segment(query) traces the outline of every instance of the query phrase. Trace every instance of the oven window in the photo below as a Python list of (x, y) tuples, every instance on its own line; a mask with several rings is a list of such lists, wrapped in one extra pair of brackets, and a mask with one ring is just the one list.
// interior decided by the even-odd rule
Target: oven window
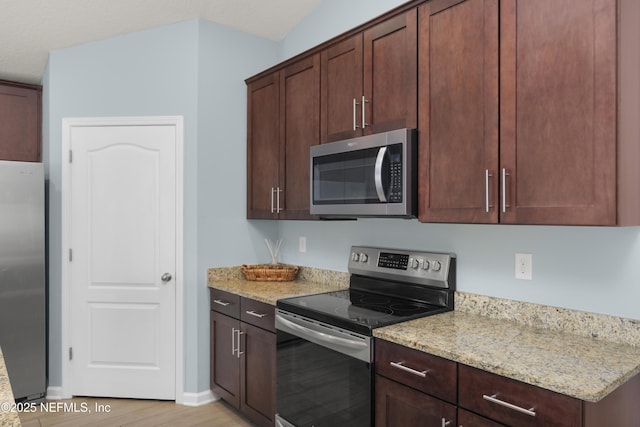
[(296, 427), (313, 426), (317, 427), (358, 426), (370, 426), (372, 418), (372, 368), (370, 363), (364, 362), (294, 336), (278, 329), (277, 334), (277, 414)]

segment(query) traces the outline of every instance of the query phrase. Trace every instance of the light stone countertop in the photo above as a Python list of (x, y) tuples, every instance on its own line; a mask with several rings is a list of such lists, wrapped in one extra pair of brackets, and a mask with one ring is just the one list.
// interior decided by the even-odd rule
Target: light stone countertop
[(586, 401), (597, 402), (628, 380), (640, 372), (640, 347), (526, 325), (512, 321), (458, 311), (454, 311), (398, 324), (374, 330), (374, 336), (450, 360)]
[(17, 412), (11, 412), (6, 410), (6, 406), (14, 403), (14, 398), (9, 380), (9, 379), (1, 349), (0, 350), (0, 427), (17, 427), (22, 426)]
[(293, 281), (286, 282), (264, 281), (250, 281), (246, 280), (239, 267), (225, 267), (221, 268), (209, 268), (208, 273), (208, 287), (226, 291), (275, 306), (278, 299), (321, 293), (349, 288), (349, 274), (301, 266), (297, 278)]
[[(597, 402), (640, 372), (640, 321), (478, 295), (455, 292), (455, 311), (375, 329), (374, 336), (447, 359), (589, 402)], [(252, 282), (245, 279), (238, 266), (208, 269), (208, 286), (274, 305), (279, 299), (349, 288), (349, 274), (305, 267), (301, 267), (298, 278), (291, 282)]]

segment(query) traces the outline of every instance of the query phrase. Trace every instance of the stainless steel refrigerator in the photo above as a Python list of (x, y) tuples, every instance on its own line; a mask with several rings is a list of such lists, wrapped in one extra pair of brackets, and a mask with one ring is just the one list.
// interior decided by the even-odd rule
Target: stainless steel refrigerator
[(14, 395), (17, 400), (32, 400), (44, 397), (46, 390), (46, 304), (45, 281), (45, 217), (44, 172), (42, 163), (0, 161), (0, 344)]

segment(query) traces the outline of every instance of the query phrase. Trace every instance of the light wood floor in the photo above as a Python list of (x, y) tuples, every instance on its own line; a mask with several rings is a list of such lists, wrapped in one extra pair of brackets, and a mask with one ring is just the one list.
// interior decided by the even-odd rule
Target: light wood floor
[(20, 413), (20, 419), (23, 427), (97, 426), (112, 427), (116, 426), (139, 427), (173, 426), (178, 427), (204, 426), (213, 427), (251, 427), (252, 425), (226, 404), (220, 401), (197, 407), (188, 407), (165, 401), (94, 398), (85, 398), (81, 397), (69, 400), (49, 401), (44, 403), (50, 412), (41, 410), (39, 403), (36, 412), (30, 413)]

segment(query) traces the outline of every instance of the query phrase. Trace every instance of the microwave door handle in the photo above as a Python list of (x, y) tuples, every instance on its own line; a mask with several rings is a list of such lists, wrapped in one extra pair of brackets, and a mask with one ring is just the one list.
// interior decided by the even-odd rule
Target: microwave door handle
[(374, 177), (375, 185), (379, 201), (382, 202), (387, 202), (387, 198), (383, 187), (382, 180), (382, 170), (383, 164), (387, 150), (387, 146), (380, 148), (377, 155), (374, 172)]

